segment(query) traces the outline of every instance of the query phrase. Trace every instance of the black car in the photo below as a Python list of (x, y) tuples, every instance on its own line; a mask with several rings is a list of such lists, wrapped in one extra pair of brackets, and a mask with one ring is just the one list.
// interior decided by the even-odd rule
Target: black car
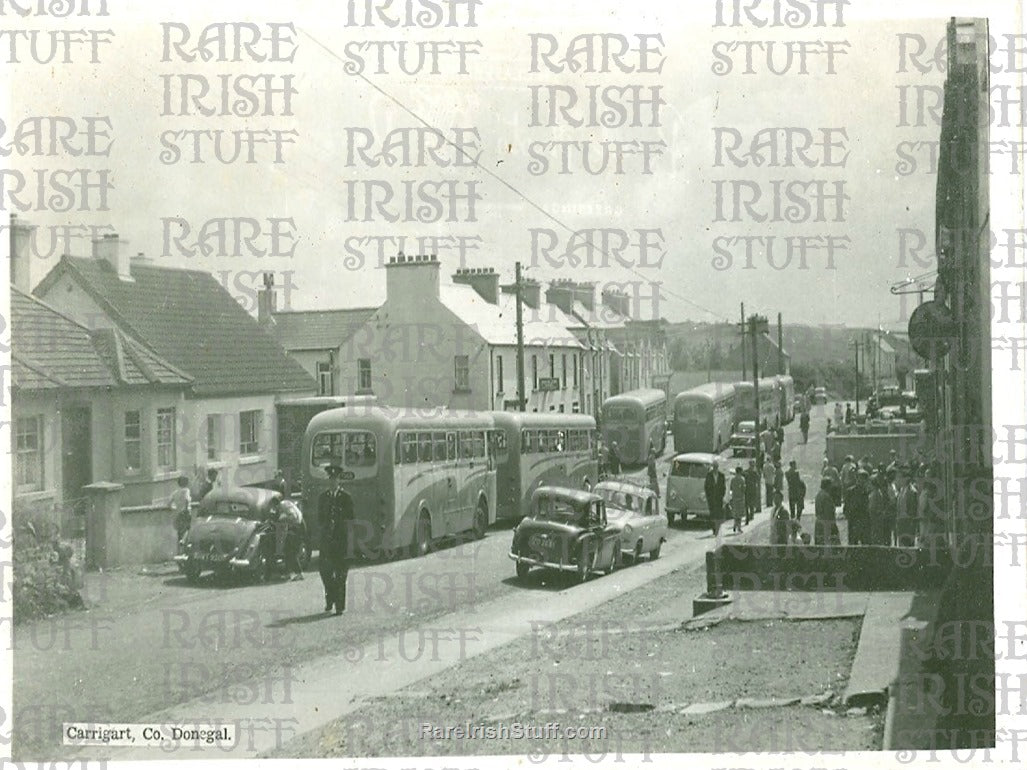
[[(274, 559), (281, 550), (275, 541), (279, 541), (278, 528), (284, 525), (271, 521), (271, 502), (282, 497), (277, 491), (254, 487), (238, 487), (212, 490), (200, 502), (189, 530), (182, 542), (181, 552), (174, 557), (181, 571), (192, 583), (204, 572), (211, 571), (224, 578), (239, 573), (260, 578), (264, 573), (268, 559)], [(306, 567), (310, 558), (310, 546), (306, 524), (301, 522), (287, 525), (299, 529), (299, 549), (298, 558), (301, 569)]]

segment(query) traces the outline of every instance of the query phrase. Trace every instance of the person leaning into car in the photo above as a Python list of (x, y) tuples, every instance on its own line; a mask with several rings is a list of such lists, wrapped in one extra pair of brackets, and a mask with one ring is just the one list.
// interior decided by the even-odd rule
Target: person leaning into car
[(318, 510), (320, 539), (319, 548), (319, 568), (325, 595), (325, 612), (334, 610), (337, 616), (345, 610), (346, 598), (346, 586), (349, 566), (350, 526), (354, 519), (352, 498), (342, 485), (342, 468), (329, 465), (326, 469), (331, 487), (320, 495)]

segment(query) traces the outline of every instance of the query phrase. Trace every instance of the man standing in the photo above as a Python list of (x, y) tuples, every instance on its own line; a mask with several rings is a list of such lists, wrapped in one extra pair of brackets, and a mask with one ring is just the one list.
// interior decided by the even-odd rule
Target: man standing
[(660, 494), (656, 462), (657, 452), (651, 444), (647, 460), (647, 467), (649, 483), (650, 488), (655, 492), (658, 498)]
[(829, 487), (836, 506), (841, 504), (841, 480), (839, 472), (834, 466), (830, 464), (829, 460), (825, 456), (822, 469), (822, 476), (827, 478), (830, 483)]
[(848, 533), (847, 537), (848, 545), (870, 545), (868, 533), (869, 503), (868, 472), (862, 469), (856, 472), (855, 482), (846, 495), (843, 512), (848, 524)]
[(714, 538), (718, 533), (722, 518), (723, 501), (726, 493), (726, 483), (724, 475), (719, 471), (719, 463), (714, 460), (706, 476), (704, 487), (705, 496), (707, 501), (713, 534)]
[(177, 536), (177, 541), (180, 545), (183, 539), (188, 532), (191, 525), (190, 508), (192, 504), (188, 478), (183, 476), (178, 479), (178, 486), (170, 497), (169, 506), (174, 514), (173, 521)]
[(840, 539), (835, 518), (835, 506), (830, 479), (824, 477), (821, 481), (820, 489), (815, 498), (815, 518), (814, 539), (815, 545), (840, 545)]
[(273, 479), (269, 486), (273, 491), (278, 491), (285, 500), (289, 497), (289, 492), (288, 485), (285, 478), (284, 472), (280, 469), (276, 470)]
[(800, 417), (800, 428), (802, 435), (804, 444), (808, 443), (808, 437), (810, 425), (810, 419), (808, 411), (803, 411)]
[(741, 466), (736, 466), (730, 485), (731, 499), (731, 506), (733, 518), (733, 532), (738, 533), (742, 533), (742, 521), (745, 514), (746, 504), (745, 499), (746, 491), (745, 480)]
[(342, 486), (342, 468), (329, 465), (326, 469), (331, 485), (319, 498), (319, 567), (325, 594), (325, 612), (333, 610), (337, 616), (344, 611), (346, 600), (346, 585), (349, 567), (350, 527), (354, 519), (352, 498)]
[(609, 450), (609, 462), (608, 460), (610, 474), (614, 476), (620, 475), (621, 469), (621, 459), (619, 455), (619, 450), (617, 442), (613, 441), (610, 445)]
[(760, 507), (760, 490), (759, 486), (760, 480), (759, 473), (756, 468), (754, 460), (750, 460), (747, 468), (744, 473), (746, 485), (746, 518), (745, 523), (750, 524)]
[(213, 490), (216, 484), (218, 476), (218, 470), (215, 468), (207, 468), (206, 477), (200, 486), (198, 498), (202, 500), (209, 492)]
[(842, 504), (844, 505), (850, 491), (855, 484), (856, 480), (856, 466), (852, 455), (847, 455), (843, 463), (840, 477), (842, 489)]
[(801, 506), (801, 499), (799, 494), (801, 481), (795, 460), (789, 461), (789, 468), (785, 476), (785, 480), (787, 485), (789, 513), (790, 518), (795, 519), (799, 518)]
[(772, 505), (774, 488), (776, 479), (777, 469), (770, 457), (765, 457), (762, 473), (765, 489), (765, 498), (770, 506)]
[(888, 502), (886, 488), (886, 482), (882, 473), (878, 472), (871, 479), (871, 491), (869, 496), (868, 535), (869, 543), (875, 545), (891, 545), (888, 524)]
[(899, 465), (897, 469), (898, 476), (897, 509), (897, 514), (895, 534), (896, 546), (910, 548), (915, 547), (918, 529), (917, 516), (917, 492), (911, 481), (911, 474), (905, 466)]

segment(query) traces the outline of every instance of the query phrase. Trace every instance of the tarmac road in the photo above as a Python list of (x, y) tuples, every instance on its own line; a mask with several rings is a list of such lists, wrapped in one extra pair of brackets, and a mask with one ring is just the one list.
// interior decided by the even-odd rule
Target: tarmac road
[[(705, 525), (674, 526), (659, 561), (626, 568), (578, 587), (567, 577), (533, 572), (524, 584), (517, 583), (509, 553), (510, 529), (492, 529), (484, 540), (444, 547), (422, 558), (363, 565), (350, 571), (347, 612), (341, 618), (323, 613), (321, 585), (315, 570), (308, 570), (305, 581), (255, 585), (221, 585), (209, 579), (194, 587), (174, 573), (156, 577), (125, 573), (88, 576), (95, 596), (98, 581), (106, 600), (90, 610), (18, 627), (14, 634), (14, 757), (18, 759), (171, 757), (160, 750), (63, 747), (61, 723), (237, 719), (261, 723), (230, 755), (219, 751), (206, 756), (237, 757), (260, 755), (355, 706), (361, 698), (406, 685), (458, 663), (462, 657), (481, 654), (530, 631), (532, 621), (561, 619), (634, 589), (674, 569), (699, 563), (713, 542)], [(806, 466), (822, 457), (824, 421), (815, 416), (810, 444), (797, 450)], [(786, 428), (786, 458), (798, 433), (797, 422)], [(175, 752), (175, 758), (200, 757), (202, 752)], [(661, 482), (671, 455), (661, 459)], [(632, 474), (644, 481), (644, 468)]]

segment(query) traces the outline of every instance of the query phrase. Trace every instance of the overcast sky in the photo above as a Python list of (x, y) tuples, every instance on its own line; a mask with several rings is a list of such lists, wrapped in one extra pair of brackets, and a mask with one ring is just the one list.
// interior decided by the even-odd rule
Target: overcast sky
[[(115, 43), (101, 48), (101, 65), (19, 66), (8, 127), (30, 115), (110, 115), (115, 139), (110, 156), (81, 164), (113, 169), (109, 211), (15, 212), (40, 226), (61, 223), (110, 225), (128, 241), (128, 248), (166, 264), (220, 271), (292, 270), (290, 308), (303, 309), (375, 304), (384, 298), (384, 273), (373, 261), (357, 269), (347, 262), (347, 237), (454, 235), (480, 239), (465, 267), (493, 267), (508, 275), (520, 259), (539, 280), (574, 277), (600, 282), (655, 281), (663, 284), (659, 313), (670, 320), (735, 320), (742, 301), (748, 310), (795, 322), (898, 325), (901, 310), (888, 286), (931, 269), (900, 261), (898, 228), (918, 229), (932, 247), (935, 175), (926, 172), (927, 148), (915, 152), (919, 168), (908, 176), (897, 172), (899, 142), (938, 141), (938, 125), (901, 126), (899, 87), (942, 86), (944, 73), (899, 72), (900, 34), (923, 35), (931, 49), (945, 37), (945, 19), (866, 20), (847, 9), (843, 27), (714, 28), (714, 3), (688, 16), (672, 4), (647, 4), (648, 12), (611, 2), (559, 3), (510, 1), (476, 8), (476, 27), (401, 30), (346, 27), (342, 3), (305, 3), (286, 13), (280, 3), (250, 3), (237, 20), (290, 22), (296, 26), (294, 62), (163, 62), (161, 21), (188, 22), (194, 41), (205, 23), (234, 17), (157, 1), (103, 18), (62, 20), (55, 28), (114, 28)], [(203, 74), (216, 86), (218, 75), (268, 73), (294, 76), (293, 115), (262, 115), (248, 118), (162, 115), (162, 75)], [(369, 129), (379, 141), (389, 129), (424, 125), (475, 128), (479, 134), (480, 168), (347, 168), (347, 126)], [(631, 127), (531, 127), (531, 86), (572, 85), (582, 101), (589, 85), (661, 87), (660, 125)], [(477, 182), (476, 222), (347, 222), (350, 197), (346, 183), (387, 182), (400, 198), (403, 180)], [(298, 240), (292, 258), (164, 256), (164, 217), (183, 217), (195, 231), (214, 217), (293, 217)], [(714, 130), (717, 126), (738, 129), (747, 142), (758, 129), (772, 127), (844, 129), (845, 167), (715, 168)], [(531, 33), (555, 34), (564, 49), (574, 34), (602, 32), (625, 34), (660, 34), (650, 61), (664, 60), (661, 73), (531, 73)], [(666, 253), (659, 267), (640, 265), (636, 250), (633, 268), (532, 265), (530, 228), (550, 228), (565, 243), (573, 229), (604, 228), (661, 230)], [(716, 180), (756, 182), (763, 196), (759, 210), (767, 211), (774, 180), (845, 184), (844, 221), (834, 221), (835, 203), (828, 201), (829, 222), (716, 222)], [(162, 134), (173, 129), (298, 131), (276, 165), (266, 144), (257, 148), (258, 164), (161, 163)], [(624, 175), (547, 174), (529, 174), (533, 141), (609, 141), (666, 142), (662, 155), (651, 159), (652, 174), (640, 174), (640, 156), (626, 158)], [(372, 59), (362, 77), (345, 72), (346, 45), (368, 40), (474, 41), (466, 75), (454, 75), (456, 56), (444, 56), (441, 75), (375, 74)], [(835, 74), (825, 74), (826, 56), (810, 54), (807, 74), (768, 75), (765, 52), (753, 60), (760, 74), (742, 74), (744, 53), (730, 53), (736, 71), (720, 77), (712, 71), (717, 41), (775, 41), (779, 67), (785, 41), (802, 41), (820, 51), (826, 41), (849, 43), (835, 58)], [(810, 252), (808, 269), (773, 269), (758, 247), (753, 269), (741, 269), (742, 245), (730, 246), (736, 261), (729, 269), (718, 269), (715, 238), (773, 236), (780, 263), (788, 236), (832, 236), (845, 246), (829, 270), (825, 251)], [(16, 169), (75, 168), (74, 158), (13, 158)], [(461, 266), (454, 252), (439, 251), (446, 273)], [(33, 280), (42, 279), (53, 260), (33, 264)], [(75, 251), (89, 253), (84, 240)]]

